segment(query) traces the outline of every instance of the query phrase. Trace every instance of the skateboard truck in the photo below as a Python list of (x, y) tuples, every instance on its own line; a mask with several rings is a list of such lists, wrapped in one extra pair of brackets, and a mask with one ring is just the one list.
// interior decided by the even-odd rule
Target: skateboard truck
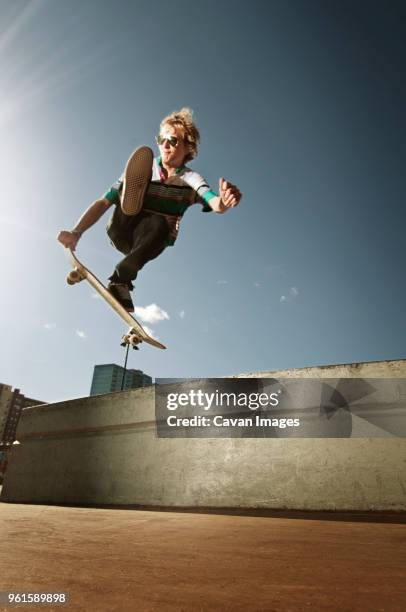
[(142, 343), (143, 340), (139, 336), (133, 328), (131, 328), (122, 338), (121, 346), (126, 347), (124, 346), (131, 345), (134, 350), (139, 350), (138, 344)]

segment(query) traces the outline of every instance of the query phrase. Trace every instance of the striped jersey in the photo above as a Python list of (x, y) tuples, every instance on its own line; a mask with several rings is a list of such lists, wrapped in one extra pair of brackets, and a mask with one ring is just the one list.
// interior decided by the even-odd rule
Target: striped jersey
[[(144, 198), (143, 210), (165, 216), (170, 228), (170, 233), (167, 246), (172, 246), (175, 242), (178, 234), (181, 219), (186, 210), (193, 204), (199, 204), (203, 205), (202, 212), (212, 212), (209, 201), (218, 194), (211, 190), (205, 179), (197, 172), (185, 166), (177, 168), (176, 173), (172, 176), (165, 178), (160, 156), (153, 159), (152, 177)], [(120, 195), (124, 178), (124, 173), (112, 186), (104, 196), (107, 200), (116, 205), (120, 205)]]

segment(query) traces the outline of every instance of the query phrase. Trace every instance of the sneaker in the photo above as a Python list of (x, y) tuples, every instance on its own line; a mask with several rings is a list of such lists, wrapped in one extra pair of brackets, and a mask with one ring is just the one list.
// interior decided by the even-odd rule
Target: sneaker
[(130, 293), (130, 289), (128, 285), (124, 283), (118, 283), (110, 282), (107, 287), (109, 291), (113, 296), (124, 308), (128, 312), (134, 312), (134, 305)]
[(123, 189), (121, 200), (121, 208), (124, 214), (129, 215), (135, 215), (139, 213), (143, 205), (144, 196), (149, 183), (152, 177), (153, 153), (151, 149), (147, 146), (143, 146), (134, 151), (127, 163), (124, 173)]

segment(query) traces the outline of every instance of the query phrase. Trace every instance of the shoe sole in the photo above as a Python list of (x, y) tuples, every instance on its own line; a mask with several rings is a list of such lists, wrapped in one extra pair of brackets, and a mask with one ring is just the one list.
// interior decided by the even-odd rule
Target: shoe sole
[(124, 174), (123, 191), (121, 202), (121, 208), (124, 214), (129, 215), (135, 215), (139, 213), (142, 208), (144, 198), (147, 188), (152, 176), (153, 152), (149, 147), (143, 146), (138, 149), (132, 154), (127, 163)]
[(120, 306), (122, 306), (127, 312), (132, 313), (134, 312), (134, 305), (128, 307), (123, 304), (118, 297), (114, 293), (110, 288), (107, 289), (112, 296)]

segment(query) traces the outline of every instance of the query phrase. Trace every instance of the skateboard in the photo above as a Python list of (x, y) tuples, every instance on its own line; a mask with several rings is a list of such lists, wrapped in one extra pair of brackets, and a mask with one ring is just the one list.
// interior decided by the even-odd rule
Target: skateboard
[(129, 332), (122, 337), (122, 346), (131, 345), (133, 348), (138, 349), (138, 344), (145, 342), (157, 348), (166, 349), (166, 347), (155, 339), (148, 335), (140, 324), (113, 296), (97, 277), (85, 266), (78, 259), (71, 249), (68, 249), (69, 258), (73, 269), (68, 274), (66, 280), (69, 285), (73, 285), (85, 279), (120, 317), (126, 323), (130, 326)]

